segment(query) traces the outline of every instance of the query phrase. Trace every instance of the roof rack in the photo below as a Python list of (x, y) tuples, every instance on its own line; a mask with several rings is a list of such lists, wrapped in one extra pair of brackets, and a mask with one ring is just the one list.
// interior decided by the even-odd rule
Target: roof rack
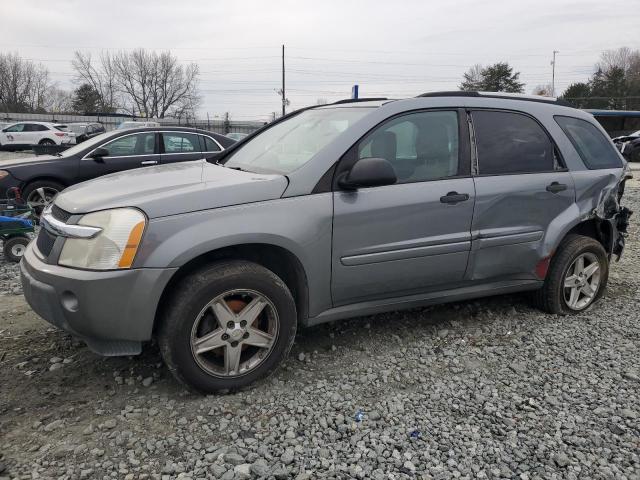
[(331, 105), (343, 104), (348, 103), (366, 102), (373, 101), (381, 101), (388, 100), (388, 98), (382, 97), (373, 97), (371, 98), (346, 99), (340, 100), (339, 100), (330, 104)]
[(571, 106), (567, 101), (553, 97), (547, 97), (504, 92), (490, 92), (468, 91), (443, 91), (439, 92), (428, 92), (417, 96), (420, 97), (469, 97), (494, 98), (515, 100), (528, 101), (542, 103), (546, 103), (563, 106)]

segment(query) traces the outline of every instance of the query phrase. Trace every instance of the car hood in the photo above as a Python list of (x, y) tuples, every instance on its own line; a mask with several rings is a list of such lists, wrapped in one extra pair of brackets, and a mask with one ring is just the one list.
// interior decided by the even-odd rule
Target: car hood
[(144, 211), (150, 219), (159, 217), (246, 203), (270, 200), (280, 198), (289, 183), (285, 176), (260, 174), (240, 171), (212, 164), (204, 160), (198, 160), (132, 170), (108, 175), (70, 187), (57, 196), (55, 204), (62, 209), (73, 214), (120, 207), (137, 207)]

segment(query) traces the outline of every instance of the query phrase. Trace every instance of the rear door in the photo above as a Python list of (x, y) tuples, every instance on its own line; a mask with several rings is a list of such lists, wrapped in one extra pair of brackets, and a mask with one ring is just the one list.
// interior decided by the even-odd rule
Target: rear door
[(414, 112), (395, 117), (380, 125), (351, 149), (340, 162), (337, 174), (347, 170), (358, 158), (379, 157), (387, 159), (394, 167), (398, 180), (395, 185), (334, 192), (334, 209), (332, 275), (332, 295), (335, 306), (361, 301), (405, 295), (446, 288), (463, 281), (471, 244), (470, 230), (475, 195), (473, 181), (469, 174), (470, 165), (466, 124), (458, 121), (460, 113), (454, 109)]
[(158, 164), (160, 156), (157, 152), (157, 132), (144, 132), (121, 136), (98, 146), (95, 148), (105, 148), (110, 154), (97, 160), (88, 157), (95, 149), (89, 152), (80, 162), (79, 177), (78, 181), (82, 181), (111, 173)]
[(161, 139), (161, 162), (164, 164), (184, 161), (195, 160), (203, 158), (200, 135), (194, 133), (190, 133), (167, 131), (160, 133)]
[(544, 238), (552, 222), (562, 222), (563, 214), (573, 207), (575, 199), (575, 189), (572, 175), (567, 171), (557, 148), (544, 128), (533, 118), (521, 113), (491, 110), (475, 110), (470, 112), (475, 139), (476, 171), (474, 178), (476, 197), (472, 226), (473, 243), (467, 277), (474, 280), (497, 279), (536, 279), (535, 269), (542, 256)]

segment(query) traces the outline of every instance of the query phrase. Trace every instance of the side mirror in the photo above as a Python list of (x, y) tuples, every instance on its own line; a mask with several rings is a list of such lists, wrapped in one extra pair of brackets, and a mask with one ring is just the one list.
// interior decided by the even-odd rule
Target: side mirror
[(341, 176), (338, 180), (338, 185), (345, 190), (355, 190), (359, 188), (381, 186), (395, 184), (397, 180), (395, 171), (391, 163), (383, 158), (364, 158), (357, 161), (349, 171)]
[(89, 158), (91, 158), (97, 161), (101, 160), (104, 156), (105, 157), (109, 156), (109, 151), (105, 148), (101, 147), (96, 149), (89, 155)]

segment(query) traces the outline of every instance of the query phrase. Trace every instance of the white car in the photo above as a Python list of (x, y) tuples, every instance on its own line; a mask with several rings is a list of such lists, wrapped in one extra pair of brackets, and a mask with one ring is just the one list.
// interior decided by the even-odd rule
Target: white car
[(60, 145), (67, 144), (71, 145), (76, 143), (75, 134), (67, 130), (66, 125), (57, 124), (46, 122), (25, 121), (25, 122), (14, 123), (4, 128), (0, 132), (0, 149), (16, 150), (19, 149), (29, 149), (33, 145)]
[(161, 127), (160, 123), (156, 122), (148, 121), (144, 122), (130, 121), (126, 121), (119, 124), (116, 128), (117, 130), (128, 129), (146, 127)]

